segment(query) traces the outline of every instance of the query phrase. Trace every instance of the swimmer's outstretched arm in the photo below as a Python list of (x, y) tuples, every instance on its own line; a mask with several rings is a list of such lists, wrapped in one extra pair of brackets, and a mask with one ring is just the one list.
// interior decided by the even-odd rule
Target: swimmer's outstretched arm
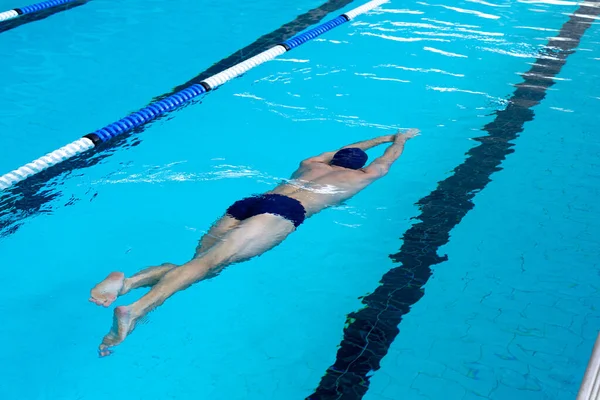
[[(363, 150), (367, 150), (371, 148), (375, 147), (381, 144), (386, 143), (393, 142), (396, 136), (397, 135), (386, 135), (362, 141), (342, 147), (342, 148), (358, 148)], [(333, 151), (329, 152), (326, 152), (314, 157), (309, 158), (303, 161), (302, 163), (320, 162), (325, 163), (329, 163), (337, 151)]]
[(387, 174), (391, 166), (402, 154), (406, 141), (418, 135), (420, 131), (417, 129), (409, 129), (404, 133), (398, 132), (394, 137), (393, 141), (394, 143), (387, 148), (382, 156), (376, 159), (368, 166), (364, 170), (364, 172), (376, 178), (382, 177)]
[(362, 141), (342, 147), (343, 148), (358, 148), (363, 150), (367, 150), (377, 146), (384, 143), (394, 142), (396, 135), (385, 135), (381, 136), (371, 139)]

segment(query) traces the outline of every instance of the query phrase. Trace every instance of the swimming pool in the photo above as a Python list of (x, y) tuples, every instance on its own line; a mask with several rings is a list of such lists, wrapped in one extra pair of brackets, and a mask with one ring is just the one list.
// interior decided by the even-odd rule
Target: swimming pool
[[(491, 133), (481, 130), (499, 118), (540, 51), (560, 31), (580, 5), (569, 1), (424, 3), (392, 1), (381, 8), (265, 64), (94, 156), (98, 163), (53, 177), (36, 193), (3, 194), (1, 250), (6, 284), (1, 296), (3, 352), (1, 398), (14, 399), (178, 398), (237, 399), (355, 398), (376, 399), (575, 398), (598, 328), (596, 270), (600, 211), (596, 205), (598, 140), (594, 134), (594, 115), (600, 96), (596, 87), (600, 39), (596, 18), (552, 80), (538, 78), (546, 96), (530, 108), (534, 114), (510, 114), (499, 133), (525, 128), (504, 152), (465, 153), (489, 142), (473, 140)], [(0, 33), (2, 95), (0, 99), (1, 171), (6, 172), (144, 106), (258, 39), (326, 1), (233, 3), (97, 0)], [(314, 216), (278, 248), (173, 297), (108, 358), (97, 359), (96, 347), (111, 324), (111, 312), (87, 303), (89, 288), (113, 269), (131, 274), (148, 265), (189, 260), (199, 236), (232, 202), (251, 193), (266, 191), (288, 175), (302, 158), (403, 127), (417, 127), (423, 130), (388, 176), (347, 203)], [(384, 287), (416, 289), (411, 297), (400, 299), (410, 310), (393, 303), (394, 318), (402, 317), (396, 338), (369, 336), (368, 352), (343, 333), (387, 272), (399, 266), (408, 229), (423, 222), (433, 246), (438, 246), (437, 233), (450, 228), (449, 241), (435, 250), (439, 257), (419, 299), (420, 287), (384, 279)], [(485, 176), (490, 158), (502, 161), (488, 181), (472, 182), (451, 177)], [(416, 205), (441, 193), (444, 210)], [(353, 2), (323, 17), (328, 20), (361, 3)], [(370, 372), (359, 359), (380, 361), (380, 369)], [(1, 0), (2, 11), (26, 4)], [(566, 56), (557, 51), (542, 54), (550, 59)], [(126, 304), (138, 296), (132, 293), (117, 303)], [(472, 192), (473, 209), (462, 200)], [(472, 168), (465, 173), (453, 171), (464, 164)], [(368, 322), (372, 312), (357, 315)], [(334, 370), (346, 360), (346, 370)]]

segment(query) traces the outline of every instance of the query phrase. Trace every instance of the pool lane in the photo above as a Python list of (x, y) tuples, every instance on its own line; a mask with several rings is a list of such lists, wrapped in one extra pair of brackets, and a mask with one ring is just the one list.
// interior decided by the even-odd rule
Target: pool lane
[(468, 151), (465, 161), (454, 169), (453, 174), (439, 183), (436, 189), (417, 203), (421, 211), (416, 223), (402, 237), (403, 243), (399, 252), (390, 256), (393, 262), (403, 264), (388, 271), (382, 278), (379, 286), (362, 300), (365, 307), (348, 315), (347, 324), (334, 364), (329, 367), (315, 391), (308, 399), (361, 399), (368, 392), (370, 375), (380, 368), (380, 363), (399, 332), (398, 326), (411, 307), (424, 296), (424, 286), (432, 275), (431, 267), (448, 259), (437, 254), (439, 248), (448, 243), (451, 231), (474, 206), (472, 200), (478, 192), (485, 188), (494, 172), (498, 171), (503, 160), (514, 151), (512, 142), (523, 131), (525, 123), (534, 119), (533, 107), (537, 105), (545, 98), (547, 90), (556, 83), (554, 79), (565, 64), (569, 55), (573, 54), (584, 34), (600, 13), (599, 2), (595, 0), (579, 7), (562, 27), (558, 35), (549, 41), (529, 71), (523, 74), (524, 82), (517, 85), (505, 110), (497, 111), (494, 120), (483, 128), (489, 135), (473, 139), (481, 143)]

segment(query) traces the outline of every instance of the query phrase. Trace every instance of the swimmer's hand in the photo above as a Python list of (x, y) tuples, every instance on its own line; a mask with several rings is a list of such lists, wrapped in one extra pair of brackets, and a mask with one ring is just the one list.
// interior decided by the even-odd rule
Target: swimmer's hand
[(420, 135), (420, 130), (418, 129), (412, 128), (402, 132), (400, 129), (395, 136), (395, 142), (405, 142), (410, 139)]

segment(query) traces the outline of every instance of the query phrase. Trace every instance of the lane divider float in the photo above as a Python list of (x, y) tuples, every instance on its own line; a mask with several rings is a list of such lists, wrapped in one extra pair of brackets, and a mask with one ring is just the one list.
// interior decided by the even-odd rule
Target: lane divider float
[(77, 1), (79, 0), (50, 0), (23, 7), (10, 10), (4, 12), (0, 12), (0, 22), (7, 21), (19, 17), (20, 15), (24, 15), (29, 14), (71, 2)]
[[(353, 19), (389, 1), (390, 0), (372, 0), (365, 4), (322, 24), (317, 26), (240, 63), (206, 79), (198, 84), (194, 84), (164, 99), (149, 105), (144, 108), (81, 138), (0, 177), (0, 190), (6, 189), (27, 178), (70, 158), (87, 151), (121, 134), (128, 132), (157, 118), (162, 115), (171, 111), (197, 97), (214, 89), (256, 67), (319, 36), (328, 31)], [(54, 3), (65, 3), (69, 0), (53, 0), (38, 4)]]

